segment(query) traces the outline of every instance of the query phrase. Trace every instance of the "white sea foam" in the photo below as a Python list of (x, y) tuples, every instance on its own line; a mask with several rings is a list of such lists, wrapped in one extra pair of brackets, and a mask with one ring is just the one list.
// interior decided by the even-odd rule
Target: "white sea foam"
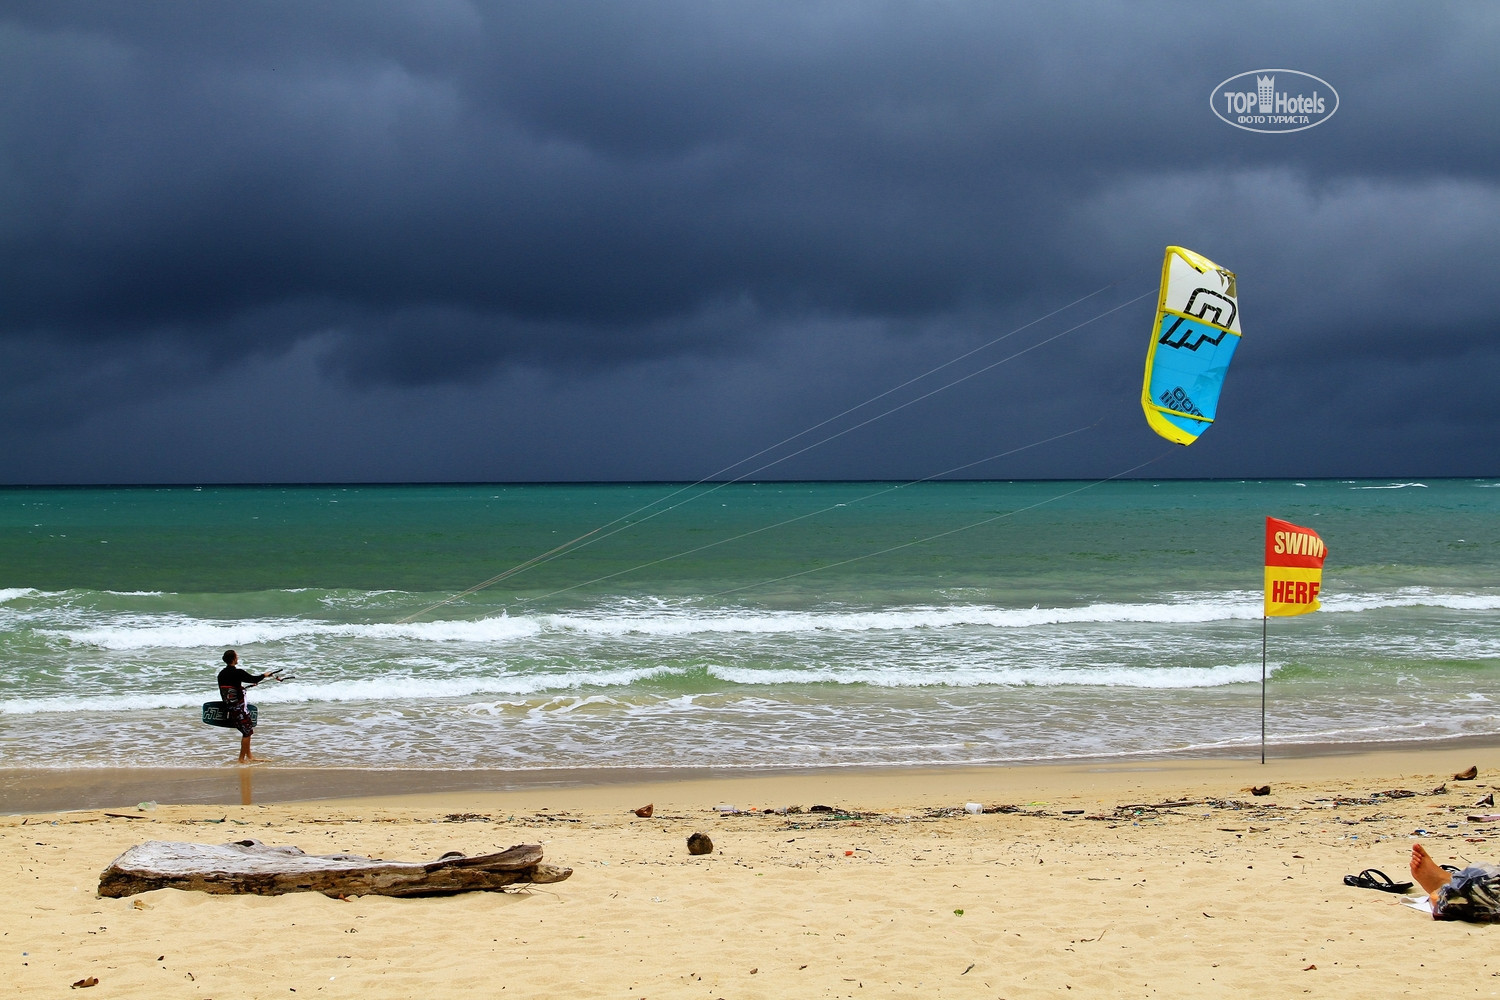
[(55, 712), (72, 714), (82, 712), (125, 712), (196, 707), (208, 698), (177, 694), (141, 693), (142, 694), (104, 696), (92, 698), (68, 696), (0, 700), (0, 715), (14, 715), (19, 716)]
[(1464, 594), (1440, 593), (1424, 588), (1410, 588), (1388, 594), (1344, 596), (1326, 591), (1319, 596), (1325, 610), (1340, 612), (1355, 612), (1407, 607), (1429, 607), (1468, 611), (1500, 610), (1500, 594)]
[[(477, 695), (528, 696), (590, 687), (625, 688), (634, 683), (670, 672), (667, 668), (638, 668), (632, 669), (571, 671), (557, 674), (509, 675), (456, 678), (438, 678), (391, 675), (332, 684), (310, 684), (299, 681), (256, 690), (249, 698), (256, 705), (369, 702), (404, 705), (443, 699), (459, 699)], [(197, 694), (168, 692), (8, 699), (0, 702), (0, 715), (30, 715), (51, 712), (73, 713), (86, 712), (112, 713), (160, 709), (197, 708), (210, 697), (206, 691)]]
[(742, 685), (842, 684), (889, 688), (916, 687), (947, 687), (964, 688), (986, 686), (1031, 687), (1109, 687), (1155, 689), (1209, 688), (1260, 681), (1260, 664), (1211, 667), (1095, 667), (1027, 669), (1003, 666), (939, 671), (907, 670), (883, 668), (754, 669), (710, 666), (709, 675)]
[(540, 619), (549, 627), (603, 636), (632, 634), (674, 636), (714, 633), (779, 634), (822, 631), (849, 632), (948, 628), (962, 626), (986, 626), (1000, 628), (1027, 628), (1046, 625), (1102, 623), (1191, 623), (1260, 617), (1258, 606), (1238, 596), (1163, 604), (1096, 604), (1073, 608), (1006, 608), (977, 605), (950, 607), (924, 606), (869, 611), (729, 612), (682, 610), (650, 615), (620, 615), (605, 617), (550, 615)]
[(620, 700), (602, 695), (592, 695), (584, 697), (563, 697), (553, 698), (543, 704), (530, 708), (527, 713), (529, 717), (554, 716), (594, 708), (615, 708), (620, 706)]
[[(112, 614), (107, 623), (75, 628), (38, 628), (38, 634), (73, 644), (114, 651), (196, 649), (305, 640), (355, 640), (500, 645), (552, 634), (615, 638), (629, 636), (676, 638), (717, 634), (774, 635), (929, 630), (960, 628), (1031, 629), (1054, 626), (1116, 624), (1181, 625), (1250, 620), (1261, 617), (1261, 594), (1239, 591), (1159, 603), (1102, 603), (1073, 607), (1010, 608), (975, 604), (952, 606), (910, 606), (867, 611), (834, 609), (790, 612), (752, 609), (708, 610), (691, 603), (653, 602), (649, 608), (624, 604), (590, 613), (494, 616), (471, 621), (455, 620), (403, 624), (324, 622), (300, 619), (210, 620), (177, 615)], [(1323, 593), (1325, 611), (1347, 613), (1422, 606), (1467, 611), (1500, 610), (1500, 593), (1444, 593), (1425, 588), (1409, 588), (1385, 593), (1345, 595), (1331, 589)]]
[[(708, 667), (707, 676), (726, 683), (767, 689), (784, 686), (835, 684), (882, 688), (1073, 687), (1155, 689), (1213, 688), (1259, 681), (1259, 663), (1205, 667), (1098, 667), (930, 666), (925, 669), (878, 666), (779, 668)], [(590, 688), (623, 691), (645, 680), (685, 675), (689, 668), (659, 666), (609, 669), (583, 669), (529, 674), (493, 673), (435, 677), (397, 673), (330, 683), (310, 683), (301, 680), (254, 690), (252, 703), (279, 705), (366, 702), (408, 706), (480, 696), (531, 697)], [(179, 690), (118, 694), (98, 689), (87, 693), (0, 700), (0, 715), (20, 716), (47, 713), (115, 713), (164, 709), (195, 709), (212, 695), (206, 690), (183, 692)], [(694, 697), (681, 697), (671, 700), (677, 708), (692, 708)]]
[(155, 617), (132, 615), (119, 617), (114, 624), (78, 629), (38, 629), (39, 634), (60, 638), (72, 643), (119, 651), (146, 649), (182, 649), (280, 642), (303, 638), (392, 640), (397, 639), (434, 642), (495, 643), (533, 635), (541, 628), (534, 620), (501, 616), (472, 621), (445, 621), (403, 624), (367, 623), (331, 623), (292, 619), (227, 621), (193, 619), (180, 616)]
[[(266, 743), (283, 762), (327, 764), (330, 758), (381, 767), (632, 767), (695, 766), (711, 760), (716, 768), (968, 764), (1219, 752), (1258, 743), (1253, 687), (1166, 691), (1124, 687), (1095, 691), (1061, 685), (986, 691), (980, 688), (882, 690), (866, 696), (847, 690), (825, 698), (814, 692), (751, 687), (691, 695), (638, 688), (554, 690), (531, 695), (497, 694), (421, 699), (419, 678), (390, 676), (394, 694), (341, 704), (299, 703), (296, 683), (266, 691), (259, 702)], [(1450, 676), (1438, 692), (1428, 682), (1418, 690), (1302, 687), (1295, 678), (1278, 684), (1269, 745), (1426, 740), (1495, 733), (1500, 725), (1494, 702), (1474, 699), (1472, 687)], [(127, 759), (142, 767), (219, 762), (235, 737), (197, 724), (197, 698), (160, 699), (133, 693), (98, 705), (111, 719), (129, 714), (131, 725), (57, 724), (57, 717), (43, 712), (7, 717), (0, 761), (8, 765), (89, 767)]]
[(519, 709), (525, 706), (525, 701), (495, 701), (472, 703), (463, 707), (462, 712), (467, 715), (497, 717), (505, 715), (507, 709)]
[(0, 603), (4, 603), (18, 598), (30, 596), (37, 594), (37, 590), (30, 588), (6, 588), (0, 590)]

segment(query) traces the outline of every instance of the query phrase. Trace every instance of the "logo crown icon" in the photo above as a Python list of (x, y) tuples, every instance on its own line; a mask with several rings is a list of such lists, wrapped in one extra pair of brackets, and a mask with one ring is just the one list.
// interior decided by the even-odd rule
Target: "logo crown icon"
[(1257, 87), (1258, 95), (1257, 100), (1262, 113), (1268, 113), (1272, 110), (1275, 98), (1274, 87), (1275, 76), (1257, 76)]

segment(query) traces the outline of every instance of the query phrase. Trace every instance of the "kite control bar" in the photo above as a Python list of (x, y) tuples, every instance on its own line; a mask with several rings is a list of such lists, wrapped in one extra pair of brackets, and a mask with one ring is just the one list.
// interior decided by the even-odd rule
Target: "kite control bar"
[(296, 679), (294, 675), (284, 675), (282, 671), (286, 668), (277, 668), (274, 670), (270, 671), (265, 674), (262, 680), (275, 680), (279, 682), (288, 681)]

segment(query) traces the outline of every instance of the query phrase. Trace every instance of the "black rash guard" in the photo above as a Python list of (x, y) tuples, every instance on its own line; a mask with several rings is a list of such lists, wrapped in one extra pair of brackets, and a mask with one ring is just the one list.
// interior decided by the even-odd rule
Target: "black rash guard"
[(253, 675), (235, 665), (227, 665), (217, 674), (217, 684), (225, 701), (229, 701), (231, 697), (230, 692), (234, 693), (237, 700), (243, 700), (243, 687), (247, 684), (253, 685), (257, 684), (266, 678), (267, 674)]

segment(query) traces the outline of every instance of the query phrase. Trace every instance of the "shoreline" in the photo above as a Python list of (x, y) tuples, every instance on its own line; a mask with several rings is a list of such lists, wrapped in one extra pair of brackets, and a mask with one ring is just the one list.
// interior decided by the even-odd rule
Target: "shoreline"
[(171, 768), (0, 768), (0, 816), (107, 808), (133, 808), (144, 801), (185, 805), (260, 805), (429, 796), (589, 796), (677, 787), (765, 789), (787, 784), (877, 789), (884, 784), (907, 785), (909, 778), (921, 777), (937, 788), (1046, 788), (1096, 783), (1088, 775), (1157, 775), (1164, 779), (1200, 780), (1214, 774), (1257, 785), (1292, 773), (1302, 780), (1324, 780), (1353, 771), (1408, 771), (1438, 765), (1423, 764), (1500, 750), (1500, 734), (1417, 742), (1283, 745), (1268, 748), (1267, 762), (1229, 754), (1137, 756), (977, 765), (868, 765), (748, 768), (718, 767), (691, 768), (423, 769), (278, 766), (273, 760), (263, 765)]

